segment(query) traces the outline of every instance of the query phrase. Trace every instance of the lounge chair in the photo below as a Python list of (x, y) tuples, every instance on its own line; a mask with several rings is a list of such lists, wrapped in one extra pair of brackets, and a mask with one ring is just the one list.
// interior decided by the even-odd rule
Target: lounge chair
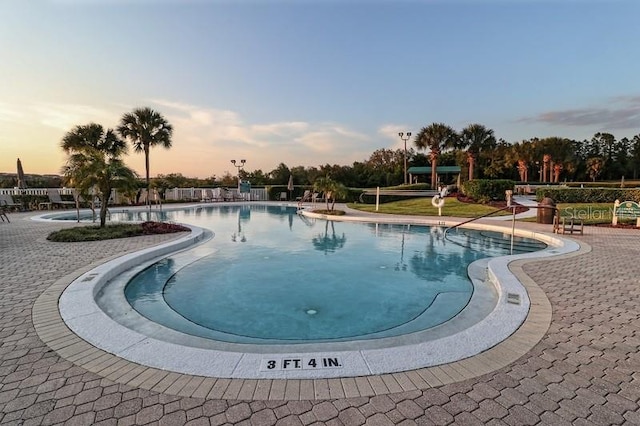
[(322, 193), (320, 193), (314, 192), (312, 196), (312, 202), (314, 203), (318, 202), (325, 201), (325, 200)]
[(232, 195), (230, 191), (226, 188), (220, 188), (220, 200), (223, 201), (233, 201)]
[(0, 205), (4, 206), (6, 210), (22, 210), (22, 205), (14, 202), (12, 195), (8, 194), (0, 194)]
[(213, 195), (213, 191), (209, 189), (203, 189), (202, 192), (202, 197), (201, 201), (204, 202), (209, 202), (213, 201), (214, 197)]
[(232, 192), (233, 196), (233, 201), (244, 201), (244, 195), (239, 192), (240, 191), (236, 191), (238, 190)]
[(0, 219), (4, 222), (6, 217), (6, 221), (10, 223), (10, 221), (7, 214), (8, 208), (4, 203), (5, 202), (0, 202)]
[(279, 200), (282, 201), (287, 201), (287, 193), (285, 192), (281, 192), (280, 195)]
[(312, 199), (312, 195), (310, 190), (305, 190), (303, 195), (301, 197), (297, 197), (296, 201), (297, 200), (299, 202), (310, 202)]
[(60, 206), (61, 207), (66, 208), (66, 206), (75, 207), (75, 201), (66, 201), (62, 200), (59, 191), (52, 189), (48, 189), (47, 194), (50, 202), (45, 202), (39, 203), (39, 208), (46, 207), (50, 209), (56, 206)]
[(211, 200), (214, 201), (224, 201), (224, 193), (223, 188), (215, 188), (211, 190)]

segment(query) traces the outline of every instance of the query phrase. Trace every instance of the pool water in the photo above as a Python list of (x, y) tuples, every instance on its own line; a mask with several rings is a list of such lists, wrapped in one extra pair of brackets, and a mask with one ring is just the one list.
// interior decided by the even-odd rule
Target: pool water
[[(335, 342), (399, 336), (435, 327), (458, 315), (470, 301), (475, 289), (467, 274), (467, 265), (480, 258), (510, 254), (510, 241), (504, 234), (481, 231), (462, 230), (445, 235), (442, 228), (419, 226), (351, 223), (314, 220), (298, 215), (295, 206), (239, 205), (211, 206), (162, 213), (164, 218), (212, 229), (214, 236), (205, 247), (168, 257), (148, 267), (131, 279), (125, 288), (125, 297), (135, 310), (150, 320), (183, 333), (224, 342), (260, 344)], [(546, 245), (534, 240), (516, 238), (514, 254), (543, 249)], [(123, 216), (115, 215), (114, 220), (131, 218)]]

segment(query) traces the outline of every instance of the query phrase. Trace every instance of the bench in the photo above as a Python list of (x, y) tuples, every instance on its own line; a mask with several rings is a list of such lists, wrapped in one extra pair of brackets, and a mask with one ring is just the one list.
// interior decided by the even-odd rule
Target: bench
[(554, 233), (561, 234), (574, 234), (574, 233), (578, 234), (583, 235), (583, 231), (584, 225), (583, 220), (570, 217), (569, 218), (565, 217), (558, 218), (558, 216), (554, 216)]

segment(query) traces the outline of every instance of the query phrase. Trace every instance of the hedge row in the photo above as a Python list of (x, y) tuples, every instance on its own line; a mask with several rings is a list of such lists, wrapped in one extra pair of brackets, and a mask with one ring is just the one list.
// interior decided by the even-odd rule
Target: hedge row
[(619, 188), (548, 188), (538, 188), (536, 192), (536, 198), (539, 202), (545, 197), (549, 197), (557, 203), (613, 203), (617, 199), (621, 201), (631, 201), (640, 202), (640, 188), (631, 188), (629, 189)]
[[(621, 188), (621, 181), (615, 182), (569, 182), (563, 184), (570, 187), (591, 188)], [(638, 180), (629, 180), (624, 183), (624, 187), (629, 188), (638, 186)]]
[(462, 193), (466, 196), (471, 198), (479, 202), (484, 203), (493, 200), (497, 200), (502, 201), (506, 200), (506, 190), (514, 190), (515, 185), (515, 181), (511, 180), (498, 180), (478, 179), (474, 179), (469, 181), (464, 182), (462, 186)]

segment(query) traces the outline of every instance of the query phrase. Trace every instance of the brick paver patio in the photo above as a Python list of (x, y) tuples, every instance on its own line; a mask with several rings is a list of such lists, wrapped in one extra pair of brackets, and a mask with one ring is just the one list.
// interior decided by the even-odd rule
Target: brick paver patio
[[(249, 424), (258, 425), (340, 425), (487, 424), (491, 425), (640, 424), (640, 252), (640, 231), (588, 227), (579, 240), (587, 243), (593, 250), (577, 256), (526, 263), (522, 268), (547, 294), (553, 310), (551, 326), (540, 342), (525, 355), (499, 370), (471, 379), (423, 390), (400, 391), (402, 387), (396, 382), (398, 393), (345, 399), (337, 389), (333, 399), (307, 401), (275, 401), (186, 398), (115, 383), (62, 358), (40, 340), (33, 325), (32, 308), (36, 299), (56, 281), (91, 263), (174, 238), (170, 236), (137, 237), (132, 239), (70, 244), (48, 242), (45, 238), (48, 233), (65, 225), (24, 220), (28, 214), (10, 214), (13, 223), (0, 223), (0, 423), (22, 425), (130, 425), (134, 424), (189, 425)], [(540, 225), (524, 224), (519, 226), (548, 230)], [(401, 383), (409, 390), (412, 383)]]

